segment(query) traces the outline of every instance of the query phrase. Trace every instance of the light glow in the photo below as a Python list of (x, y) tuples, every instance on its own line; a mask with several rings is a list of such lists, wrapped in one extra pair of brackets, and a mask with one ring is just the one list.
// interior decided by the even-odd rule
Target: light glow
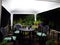
[(10, 1), (5, 0), (7, 1), (2, 1), (2, 5), (11, 13), (13, 13), (11, 12), (16, 10), (19, 11), (23, 13), (28, 13), (29, 10), (31, 14), (31, 10), (33, 13), (33, 10), (38, 12), (36, 13), (39, 13), (50, 10), (55, 8), (60, 7), (60, 3), (49, 2), (47, 1), (42, 1), (30, 0), (8, 0)]
[(36, 22), (37, 19), (37, 14), (34, 14), (34, 18)]

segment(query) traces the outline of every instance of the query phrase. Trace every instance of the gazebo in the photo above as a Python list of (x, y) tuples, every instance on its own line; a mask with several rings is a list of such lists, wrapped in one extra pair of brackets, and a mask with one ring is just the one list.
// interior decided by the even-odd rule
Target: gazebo
[(10, 21), (11, 19), (11, 29), (13, 25), (13, 14), (34, 14), (34, 18), (35, 16), (34, 20), (36, 21), (37, 20), (36, 17), (37, 14), (40, 13), (50, 10), (60, 7), (60, 3), (54, 2), (43, 1), (31, 0), (3, 0), (2, 2), (2, 6), (6, 8), (5, 9), (11, 14)]

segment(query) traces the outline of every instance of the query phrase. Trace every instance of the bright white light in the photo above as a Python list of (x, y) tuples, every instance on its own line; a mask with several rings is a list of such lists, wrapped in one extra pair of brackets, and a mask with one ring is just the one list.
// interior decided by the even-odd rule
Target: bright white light
[(11, 28), (12, 30), (13, 22), (13, 14), (11, 12), (11, 18), (10, 16), (11, 24)]
[(34, 14), (34, 18), (36, 22), (37, 19), (37, 14)]
[[(21, 12), (22, 11), (24, 13), (28, 13), (29, 10), (31, 14), (31, 10), (37, 11), (39, 13), (49, 10), (59, 7), (60, 7), (60, 3), (56, 3), (52, 2), (42, 1), (30, 0), (11, 0), (4, 2), (4, 0), (2, 4), (9, 12), (13, 13), (11, 12), (17, 10)], [(27, 12), (24, 12), (25, 11)]]

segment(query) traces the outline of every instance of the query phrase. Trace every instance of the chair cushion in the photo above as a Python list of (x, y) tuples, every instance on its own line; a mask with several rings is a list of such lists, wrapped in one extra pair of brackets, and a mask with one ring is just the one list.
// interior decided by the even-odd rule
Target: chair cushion
[(37, 35), (40, 36), (46, 36), (46, 34), (41, 32), (37, 32)]
[(16, 40), (16, 36), (12, 36), (13, 40)]
[(9, 37), (5, 37), (4, 40), (12, 41), (10, 40), (13, 38)]

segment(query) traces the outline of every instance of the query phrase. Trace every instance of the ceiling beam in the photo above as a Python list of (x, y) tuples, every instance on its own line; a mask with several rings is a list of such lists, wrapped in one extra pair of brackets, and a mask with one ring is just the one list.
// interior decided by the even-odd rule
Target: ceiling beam
[(47, 1), (52, 2), (56, 2), (60, 3), (60, 0), (37, 0), (40, 1)]

